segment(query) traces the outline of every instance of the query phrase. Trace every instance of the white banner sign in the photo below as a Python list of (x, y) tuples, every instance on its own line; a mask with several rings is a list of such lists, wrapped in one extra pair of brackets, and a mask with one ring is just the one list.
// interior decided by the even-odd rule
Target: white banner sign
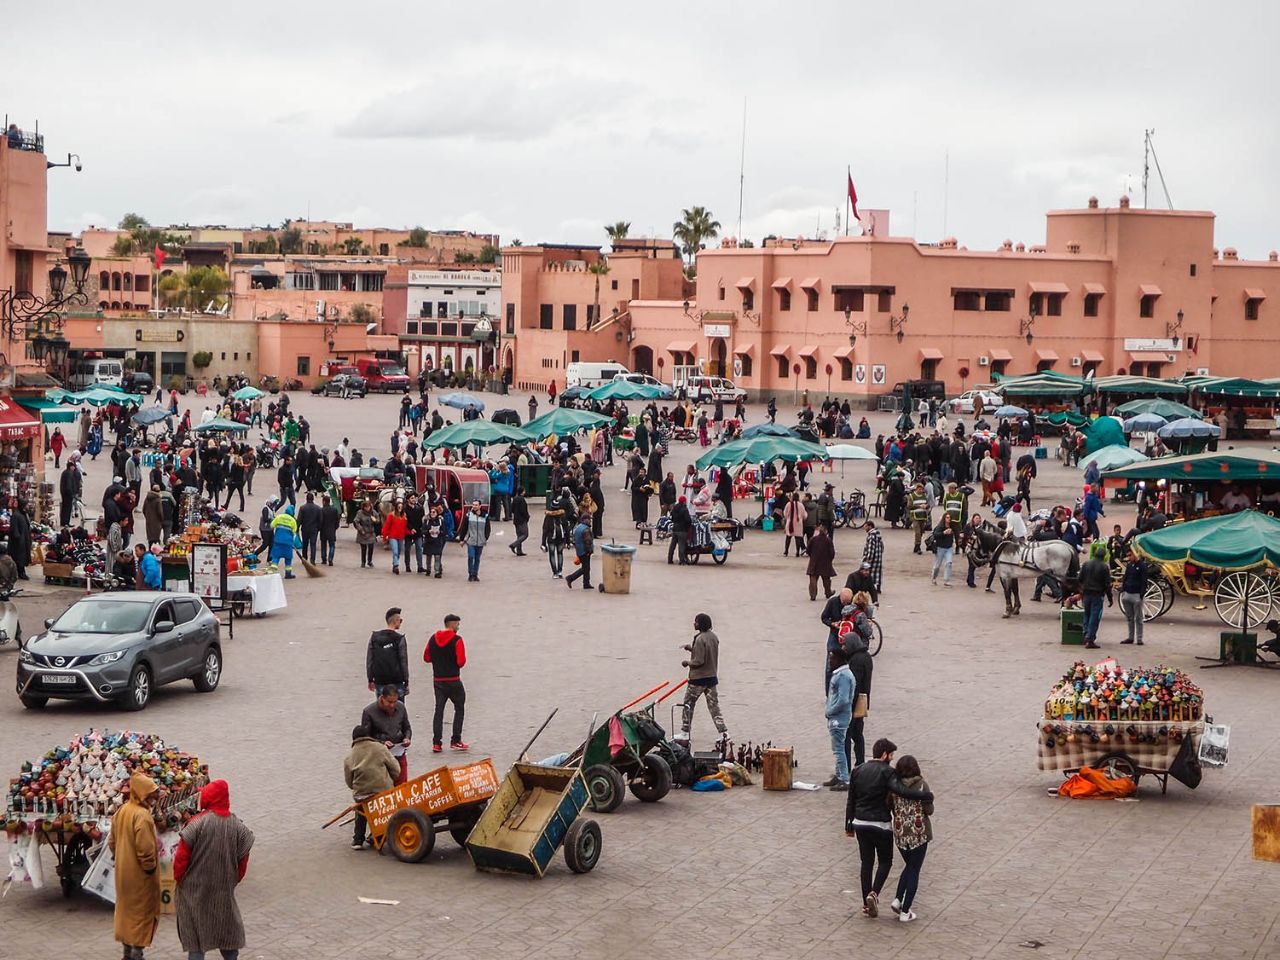
[(1125, 351), (1157, 351), (1166, 352), (1179, 350), (1181, 342), (1166, 338), (1126, 338), (1123, 342)]
[(501, 274), (496, 271), (432, 271), (410, 270), (408, 274), (408, 283), (412, 285), (445, 286), (473, 286), (496, 287), (501, 285)]
[(720, 338), (721, 339), (728, 339), (730, 335), (730, 326), (727, 324), (704, 324), (703, 329), (704, 336), (710, 339)]

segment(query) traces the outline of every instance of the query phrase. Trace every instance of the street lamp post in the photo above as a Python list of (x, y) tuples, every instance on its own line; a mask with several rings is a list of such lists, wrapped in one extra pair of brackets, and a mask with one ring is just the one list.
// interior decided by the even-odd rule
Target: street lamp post
[[(61, 369), (67, 358), (69, 343), (61, 333), (65, 320), (63, 313), (69, 305), (89, 302), (85, 287), (92, 259), (82, 247), (77, 247), (66, 257), (69, 269), (58, 262), (50, 269), (48, 275), (49, 296), (41, 297), (30, 291), (16, 291), (11, 287), (0, 292), (0, 334), (11, 342), (26, 339), (31, 357), (41, 363), (48, 361), (50, 369)], [(71, 289), (68, 293), (68, 278), (71, 282)]]

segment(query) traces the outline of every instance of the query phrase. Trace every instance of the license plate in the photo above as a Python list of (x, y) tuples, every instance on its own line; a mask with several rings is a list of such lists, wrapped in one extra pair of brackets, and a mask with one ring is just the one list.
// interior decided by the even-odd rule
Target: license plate
[(78, 679), (75, 675), (57, 674), (46, 674), (41, 676), (41, 681), (42, 685), (75, 685)]

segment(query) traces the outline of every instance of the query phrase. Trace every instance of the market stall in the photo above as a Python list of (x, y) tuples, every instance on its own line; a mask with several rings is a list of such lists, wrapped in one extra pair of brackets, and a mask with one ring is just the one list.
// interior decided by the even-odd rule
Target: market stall
[(1276, 409), (1280, 394), (1280, 384), (1243, 378), (1196, 376), (1183, 378), (1183, 382), (1190, 390), (1190, 403), (1202, 408), (1206, 419), (1213, 420), (1223, 427), (1226, 438), (1265, 438), (1277, 427)]
[[(24, 764), (18, 776), (10, 780), (6, 798), (5, 829), (9, 844), (10, 881), (41, 888), (46, 881), (42, 854), (46, 847), (53, 851), (56, 873), (65, 897), (83, 888), (113, 903), (115, 898), (111, 856), (106, 840), (113, 816), (128, 799), (131, 774), (142, 773), (154, 780), (159, 788), (152, 810), (160, 837), (162, 890), (177, 842), (177, 832), (196, 813), (200, 788), (209, 783), (208, 768), (195, 756), (183, 753), (153, 734), (92, 729)], [(172, 872), (167, 880), (172, 904)]]
[(1147, 499), (1157, 504), (1169, 519), (1194, 519), (1253, 507), (1271, 514), (1280, 514), (1280, 451), (1229, 449), (1179, 456), (1162, 457), (1103, 471), (1102, 480), (1106, 487), (1122, 486), (1132, 481), (1145, 484)]
[[(1212, 720), (1206, 716), (1203, 691), (1183, 672), (1165, 666), (1124, 668), (1113, 660), (1105, 660), (1091, 668), (1080, 660), (1055, 684), (1045, 702), (1043, 716), (1037, 721), (1039, 770), (1075, 774), (1085, 767), (1100, 771), (1110, 779), (1127, 778), (1136, 783), (1144, 774), (1156, 777), (1165, 793), (1170, 774), (1181, 780), (1180, 753), (1189, 766), (1225, 764), (1227, 750), (1216, 729), (1213, 738), (1215, 748), (1206, 755), (1201, 749), (1201, 739)], [(1196, 776), (1182, 781), (1192, 788), (1200, 782)]]

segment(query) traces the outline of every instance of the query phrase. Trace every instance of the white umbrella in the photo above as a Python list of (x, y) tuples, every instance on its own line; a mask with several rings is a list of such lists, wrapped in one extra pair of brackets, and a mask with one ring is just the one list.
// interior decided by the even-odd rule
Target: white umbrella
[(873, 452), (861, 447), (850, 444), (836, 444), (826, 447), (828, 455), (832, 460), (875, 460), (876, 458)]

